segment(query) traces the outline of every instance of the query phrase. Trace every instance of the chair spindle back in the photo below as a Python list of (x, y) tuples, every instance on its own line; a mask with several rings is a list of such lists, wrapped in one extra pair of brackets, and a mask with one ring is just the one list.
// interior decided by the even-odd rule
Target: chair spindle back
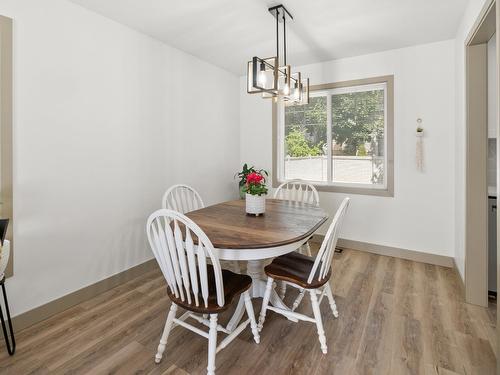
[(330, 269), (338, 238), (342, 223), (351, 199), (346, 197), (342, 202), (335, 215), (329, 227), (316, 258), (308, 279), (308, 283), (312, 282), (316, 274), (319, 266), (318, 282), (326, 277)]
[(314, 205), (319, 207), (319, 195), (315, 187), (305, 181), (296, 179), (284, 182), (277, 188), (274, 194), (274, 198), (302, 203), (306, 203)]
[(174, 210), (184, 214), (188, 212), (203, 208), (204, 204), (198, 192), (193, 188), (188, 185), (178, 184), (169, 188), (165, 193), (162, 199), (162, 208)]
[[(211, 242), (203, 231), (190, 219), (181, 213), (167, 209), (160, 209), (151, 214), (147, 222), (146, 230), (150, 245), (163, 274), (172, 293), (183, 301), (198, 307), (202, 303), (208, 308), (209, 287), (208, 281), (207, 256), (211, 260), (216, 288), (217, 305), (224, 306), (224, 296), (223, 279), (220, 264)], [(193, 237), (197, 238), (197, 245), (194, 244)], [(199, 293), (201, 291), (202, 301), (199, 301)]]

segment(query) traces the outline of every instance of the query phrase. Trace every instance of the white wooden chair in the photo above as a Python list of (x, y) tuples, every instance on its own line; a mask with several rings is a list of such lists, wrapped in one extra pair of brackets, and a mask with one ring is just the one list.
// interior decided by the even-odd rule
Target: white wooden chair
[[(349, 204), (349, 198), (345, 198), (338, 209), (315, 259), (296, 252), (291, 253), (275, 258), (271, 264), (264, 268), (268, 278), (258, 325), (259, 331), (262, 330), (267, 310), (271, 310), (291, 318), (312, 322), (316, 324), (320, 343), (323, 353), (327, 353), (326, 339), (321, 318), (320, 304), (325, 294), (329, 301), (333, 316), (338, 317), (337, 307), (328, 281), (331, 276), (331, 265), (341, 225)], [(300, 290), (291, 310), (286, 310), (268, 305), (275, 279), (284, 281)], [(310, 293), (311, 302), (314, 316), (313, 318), (295, 311), (301, 302), (306, 290)]]
[(179, 184), (170, 187), (164, 194), (162, 200), (162, 208), (169, 209), (185, 214), (189, 212), (205, 207), (202, 199), (199, 193), (193, 188), (187, 185)]
[[(278, 199), (302, 203), (306, 203), (319, 206), (319, 195), (315, 187), (311, 184), (303, 180), (296, 179), (294, 180), (287, 181), (278, 186), (274, 194), (274, 199)], [(298, 249), (299, 252), (306, 255), (312, 256), (309, 243), (307, 242)], [(280, 288), (279, 293), (280, 298), (284, 299), (286, 292), (286, 285), (283, 281)]]
[[(294, 180), (287, 181), (278, 186), (274, 194), (274, 199), (278, 199), (297, 202), (311, 204), (319, 207), (319, 195), (315, 187), (306, 181), (296, 179)], [(299, 251), (306, 254), (306, 255), (311, 256), (310, 246), (307, 242)]]
[[(185, 214), (191, 211), (197, 210), (205, 207), (202, 199), (199, 193), (193, 188), (187, 185), (182, 184), (178, 184), (170, 187), (164, 194), (162, 201), (162, 208), (169, 209)], [(233, 271), (237, 273), (241, 272), (240, 266), (238, 260), (230, 262)]]
[(311, 204), (319, 207), (319, 195), (315, 187), (309, 183), (303, 180), (296, 179), (294, 180), (287, 181), (278, 186), (274, 194), (274, 198), (279, 199)]
[[(249, 276), (236, 274), (230, 271), (221, 269), (219, 261), (214, 252), (213, 245), (206, 235), (194, 222), (184, 215), (175, 211), (161, 208), (149, 216), (146, 227), (148, 239), (154, 254), (168, 285), (167, 293), (172, 302), (160, 341), (155, 359), (157, 363), (161, 361), (170, 331), (174, 325), (180, 325), (208, 339), (208, 362), (207, 371), (209, 375), (215, 374), (215, 361), (216, 353), (227, 346), (249, 323), (256, 343), (260, 341), (252, 305), (248, 290), (253, 282)], [(218, 314), (226, 310), (237, 296), (243, 300), (247, 311), (248, 319), (233, 330), (229, 331), (217, 323)], [(186, 322), (189, 317), (210, 328), (208, 333)], [(176, 319), (176, 313), (178, 305), (187, 310), (184, 314)], [(228, 334), (217, 346), (217, 335), (218, 331)], [(211, 264), (207, 263), (207, 258), (211, 259)], [(208, 313), (211, 319), (206, 319)]]

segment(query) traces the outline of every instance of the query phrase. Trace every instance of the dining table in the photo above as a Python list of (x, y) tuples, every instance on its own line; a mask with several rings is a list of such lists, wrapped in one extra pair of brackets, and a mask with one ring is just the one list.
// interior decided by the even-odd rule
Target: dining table
[[(264, 267), (269, 259), (295, 251), (308, 241), (315, 232), (328, 218), (327, 213), (319, 207), (315, 205), (286, 200), (272, 199), (266, 199), (265, 213), (258, 216), (246, 214), (245, 205), (245, 200), (240, 199), (220, 203), (190, 212), (185, 215), (191, 219), (203, 230), (214, 246), (215, 253), (220, 260), (237, 261), (247, 261), (247, 273), (252, 279), (252, 286), (250, 292), (251, 298), (262, 298), (265, 292), (266, 282)], [(245, 311), (244, 301), (241, 299), (226, 329), (232, 332), (237, 326)], [(289, 310), (274, 289), (271, 295), (270, 302), (273, 306)]]

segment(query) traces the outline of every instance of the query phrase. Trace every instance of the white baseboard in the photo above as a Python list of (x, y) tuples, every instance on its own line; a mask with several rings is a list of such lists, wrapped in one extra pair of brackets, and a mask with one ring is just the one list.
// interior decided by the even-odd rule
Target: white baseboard
[(12, 318), (14, 329), (18, 331), (44, 320), (71, 307), (94, 297), (154, 269), (159, 269), (155, 259), (152, 259), (100, 281), (40, 306), (26, 312), (20, 314)]
[[(419, 262), (452, 268), (455, 266), (454, 259), (453, 257), (446, 256), (399, 248), (365, 242), (339, 238), (337, 245), (340, 248), (350, 249), (372, 253), (380, 255), (395, 257)], [(322, 235), (315, 234), (313, 238), (313, 242), (322, 242), (324, 236)]]
[[(100, 294), (110, 289), (158, 267), (156, 261), (153, 259), (96, 283), (29, 311), (12, 318), (16, 330), (19, 330), (41, 321), (55, 314)], [(454, 258), (445, 256), (369, 243), (345, 239), (339, 239), (336, 247), (368, 252), (380, 255), (395, 257), (425, 263), (448, 267), (455, 267)], [(325, 236), (314, 234), (312, 241), (321, 243)]]

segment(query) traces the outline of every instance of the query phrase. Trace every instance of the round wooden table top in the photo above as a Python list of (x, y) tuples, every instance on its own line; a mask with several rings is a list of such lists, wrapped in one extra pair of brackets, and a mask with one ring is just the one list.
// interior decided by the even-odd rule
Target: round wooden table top
[(194, 221), (206, 234), (216, 249), (256, 249), (283, 246), (297, 242), (309, 237), (328, 219), (328, 215), (321, 208), (309, 204), (273, 199), (266, 199), (266, 213), (257, 217), (245, 214), (245, 200), (240, 199), (221, 203), (185, 214)]

